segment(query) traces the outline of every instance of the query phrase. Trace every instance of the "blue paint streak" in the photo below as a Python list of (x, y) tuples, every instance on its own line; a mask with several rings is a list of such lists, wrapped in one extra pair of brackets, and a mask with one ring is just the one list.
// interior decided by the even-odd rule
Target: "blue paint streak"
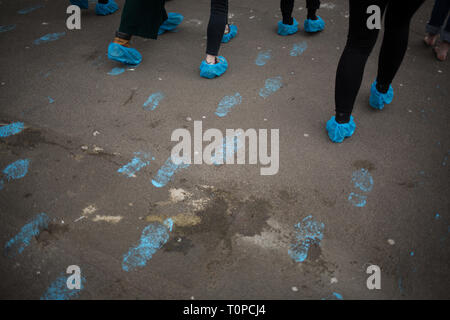
[(47, 34), (38, 39), (34, 40), (34, 44), (37, 45), (41, 45), (39, 44), (57, 40), (66, 34), (65, 32), (60, 32), (62, 33), (57, 33)]
[(22, 15), (27, 14), (40, 8), (42, 8), (45, 6), (41, 4), (40, 4), (38, 5), (37, 5), (17, 11), (17, 13), (22, 14)]
[(288, 253), (291, 257), (291, 258), (297, 262), (303, 262), (307, 257), (309, 249), (313, 244), (320, 244), (323, 237), (324, 224), (320, 222), (313, 220), (312, 215), (306, 217), (299, 223), (295, 225), (295, 236), (296, 240), (295, 243), (291, 244)]
[(371, 175), (368, 170), (363, 168), (363, 169), (353, 172), (352, 179), (355, 188), (358, 188), (364, 192), (370, 192), (373, 188), (373, 179)]
[(108, 75), (111, 75), (115, 76), (123, 73), (125, 70), (124, 68), (120, 68), (117, 67), (113, 68), (109, 73), (108, 71)]
[(359, 207), (363, 207), (366, 205), (367, 201), (367, 196), (361, 195), (351, 192), (348, 198), (348, 201), (352, 203), (354, 206)]
[(55, 102), (55, 100), (49, 96), (48, 97), (49, 103), (51, 104)]
[(6, 254), (10, 256), (14, 256), (16, 254), (12, 252), (15, 252), (21, 254), (25, 248), (29, 245), (31, 240), (38, 235), (39, 235), (42, 230), (47, 229), (50, 219), (45, 213), (40, 213), (29, 223), (22, 227), (21, 231), (8, 241), (5, 245), (5, 250)]
[(13, 163), (12, 163), (6, 167), (3, 171), (3, 173), (6, 177), (8, 181), (14, 180), (22, 178), (27, 174), (29, 165), (29, 159), (21, 159), (23, 160), (18, 160)]
[(398, 286), (401, 293), (402, 295), (404, 292), (403, 284), (402, 282), (402, 278), (400, 277), (398, 281)]
[(267, 51), (263, 51), (259, 52), (257, 57), (255, 61), (255, 64), (259, 66), (263, 66), (271, 59), (272, 53), (271, 55), (271, 50), (265, 50)]
[(266, 98), (274, 93), (279, 90), (282, 86), (282, 78), (283, 77), (279, 76), (278, 77), (270, 78), (265, 81), (265, 87), (260, 89), (259, 95), (265, 99)]
[(294, 44), (292, 50), (291, 48), (290, 55), (293, 56), (298, 56), (302, 54), (307, 48), (308, 47), (306, 41), (303, 41), (303, 42), (296, 44)]
[(152, 183), (155, 187), (160, 188), (165, 186), (172, 178), (175, 173), (181, 169), (189, 167), (190, 164), (180, 163), (181, 164), (176, 164), (173, 162), (171, 157), (169, 157), (163, 165), (158, 171), (156, 175), (152, 180)]
[(81, 280), (80, 289), (69, 289), (67, 286), (67, 280), (70, 275), (63, 275), (56, 279), (48, 288), (45, 293), (41, 296), (40, 300), (69, 300), (72, 298), (76, 298), (84, 288), (84, 283), (85, 285), (86, 279), (81, 276)]
[(411, 251), (410, 254), (410, 256), (414, 256), (414, 251)]
[(342, 295), (336, 292), (333, 292), (331, 296), (324, 298), (321, 299), (323, 300), (344, 300)]
[(223, 117), (227, 115), (231, 110), (233, 108), (237, 105), (241, 104), (242, 102), (242, 96), (238, 93), (237, 93), (233, 96), (225, 96), (219, 103), (215, 113), (217, 115), (220, 117)]
[(149, 153), (138, 152), (134, 152), (135, 156), (129, 163), (118, 169), (117, 173), (118, 172), (128, 176), (129, 177), (136, 177), (136, 173), (146, 166), (150, 165), (151, 161), (155, 159), (156, 158), (152, 157)]
[(24, 128), (24, 123), (22, 122), (16, 122), (0, 127), (0, 137), (3, 138), (20, 133)]
[(15, 26), (17, 25), (14, 24), (10, 25), (0, 26), (0, 33), (1, 33), (13, 30), (17, 27)]
[(435, 218), (435, 220), (441, 219), (439, 218), (441, 217), (439, 213), (436, 213)]
[(156, 223), (151, 224), (144, 228), (141, 236), (139, 245), (130, 249), (128, 253), (123, 256), (122, 269), (127, 272), (136, 268), (145, 266), (146, 264), (152, 257), (169, 239), (169, 234), (172, 230), (173, 226), (173, 220), (171, 218), (164, 220), (164, 224)]
[(4, 181), (2, 180), (0, 180), (0, 189), (1, 191), (4, 187)]
[(157, 92), (149, 96), (148, 100), (144, 103), (143, 108), (146, 110), (154, 110), (159, 104), (164, 97), (165, 97), (163, 93), (161, 92)]

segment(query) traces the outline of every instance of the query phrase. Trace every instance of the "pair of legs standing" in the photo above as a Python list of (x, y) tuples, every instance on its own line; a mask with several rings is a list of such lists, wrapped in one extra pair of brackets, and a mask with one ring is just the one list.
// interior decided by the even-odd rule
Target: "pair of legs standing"
[[(295, 34), (298, 30), (298, 23), (296, 19), (292, 17), (295, 0), (280, 0), (280, 7), (282, 15), (282, 20), (278, 24), (278, 34), (283, 36)], [(323, 30), (325, 26), (325, 22), (318, 16), (315, 14), (320, 7), (320, 0), (306, 0), (307, 14), (307, 18), (304, 23), (304, 28), (306, 32), (313, 33), (318, 32)]]
[(346, 46), (340, 60), (337, 70), (335, 92), (336, 114), (327, 124), (327, 129), (330, 139), (335, 142), (341, 142), (347, 137), (352, 135), (356, 126), (351, 115), (353, 108), (362, 81), (366, 63), (375, 45), (379, 33), (378, 29), (368, 29), (366, 20), (371, 16), (367, 12), (367, 8), (372, 5), (377, 5), (385, 16), (385, 25), (384, 36), (378, 64), (378, 75), (372, 86), (370, 104), (374, 109), (381, 109), (393, 100), (393, 89), (391, 84), (402, 62), (408, 46), (410, 23), (413, 16), (425, 0), (410, 0), (406, 1), (390, 0), (349, 0), (350, 8), (350, 16), (348, 38)]

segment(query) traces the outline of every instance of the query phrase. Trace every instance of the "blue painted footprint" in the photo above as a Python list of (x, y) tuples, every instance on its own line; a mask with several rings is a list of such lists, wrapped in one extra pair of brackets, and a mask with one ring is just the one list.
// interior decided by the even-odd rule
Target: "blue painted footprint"
[(68, 275), (62, 275), (53, 282), (47, 289), (45, 293), (41, 296), (40, 300), (69, 300), (78, 297), (80, 293), (84, 288), (84, 285), (86, 281), (85, 277), (81, 277), (81, 282), (80, 289), (69, 289), (67, 285)]
[(123, 256), (122, 269), (127, 272), (146, 265), (147, 261), (151, 259), (154, 254), (169, 240), (169, 234), (172, 230), (173, 226), (173, 220), (169, 218), (164, 221), (164, 224), (156, 223), (148, 225), (143, 231), (141, 236), (139, 245), (130, 249), (128, 253)]
[(295, 225), (295, 242), (291, 244), (288, 253), (294, 261), (299, 262), (303, 262), (307, 258), (310, 247), (314, 244), (319, 244), (323, 238), (324, 223), (315, 221), (311, 215), (306, 217), (299, 223)]
[[(367, 169), (362, 168), (362, 169), (353, 172), (352, 177), (352, 181), (355, 188), (360, 190), (365, 193), (369, 193), (373, 188), (374, 181), (372, 176)], [(364, 207), (367, 202), (367, 195), (361, 195), (352, 191), (348, 197), (348, 201), (354, 206), (359, 207)]]

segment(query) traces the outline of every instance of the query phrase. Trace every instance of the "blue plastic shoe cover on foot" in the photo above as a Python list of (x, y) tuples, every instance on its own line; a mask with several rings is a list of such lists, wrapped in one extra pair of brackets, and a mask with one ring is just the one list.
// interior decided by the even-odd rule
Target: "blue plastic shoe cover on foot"
[(132, 65), (138, 65), (142, 60), (142, 56), (136, 49), (130, 48), (120, 45), (116, 43), (110, 43), (109, 47), (108, 48), (108, 58), (125, 64)]
[(177, 13), (168, 13), (168, 19), (163, 22), (159, 29), (158, 34), (159, 36), (167, 31), (171, 31), (175, 29), (183, 20), (184, 18), (181, 14)]
[(377, 81), (375, 81), (372, 85), (371, 89), (370, 102), (370, 106), (376, 109), (381, 110), (383, 109), (385, 104), (390, 104), (392, 101), (394, 96), (394, 92), (392, 87), (390, 84), (390, 86), (387, 93), (382, 93), (378, 91), (376, 87), (377, 83)]
[(99, 15), (108, 15), (113, 13), (117, 11), (119, 8), (117, 4), (114, 0), (109, 0), (107, 4), (105, 4), (97, 3), (96, 8), (96, 14)]
[(337, 122), (336, 123), (335, 116), (334, 116), (327, 122), (326, 127), (327, 132), (328, 130), (328, 135), (332, 142), (338, 143), (342, 142), (345, 138), (352, 136), (356, 128), (356, 124), (355, 124), (353, 116), (350, 117), (350, 121), (347, 123), (341, 124)]
[(88, 0), (70, 0), (71, 4), (79, 6), (82, 9), (88, 9)]
[(325, 24), (324, 20), (321, 17), (317, 16), (318, 19), (316, 20), (306, 19), (304, 23), (304, 28), (306, 32), (311, 33), (319, 32), (325, 29)]
[(294, 18), (293, 20), (293, 24), (291, 25), (283, 24), (282, 20), (278, 22), (278, 31), (277, 33), (282, 36), (285, 36), (295, 34), (298, 30), (298, 25), (299, 25), (298, 21)]
[(218, 61), (216, 64), (209, 64), (205, 61), (202, 61), (201, 65), (200, 66), (200, 76), (205, 78), (212, 79), (216, 77), (218, 77), (225, 73), (228, 67), (228, 63), (226, 59), (224, 57), (221, 56), (217, 57)]
[(237, 26), (233, 25), (229, 25), (229, 32), (226, 34), (224, 34), (221, 42), (223, 43), (227, 43), (228, 42), (232, 39), (237, 35)]

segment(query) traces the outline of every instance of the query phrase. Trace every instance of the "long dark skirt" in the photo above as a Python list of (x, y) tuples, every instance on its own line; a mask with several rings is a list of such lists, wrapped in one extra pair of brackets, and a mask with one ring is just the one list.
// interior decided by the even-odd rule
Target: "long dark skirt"
[(165, 0), (126, 0), (122, 13), (119, 31), (130, 35), (143, 37), (146, 38), (157, 39), (159, 27), (167, 18), (167, 14), (165, 8)]

